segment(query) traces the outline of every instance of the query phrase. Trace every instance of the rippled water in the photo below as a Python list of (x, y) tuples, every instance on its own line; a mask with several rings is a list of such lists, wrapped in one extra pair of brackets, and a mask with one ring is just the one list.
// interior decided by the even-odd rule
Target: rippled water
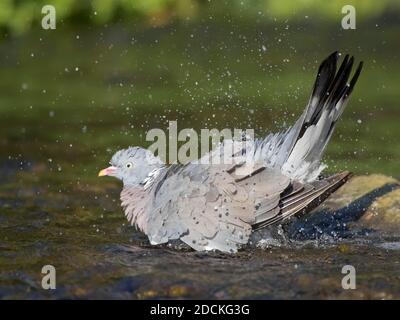
[[(119, 185), (112, 183), (105, 189), (94, 189), (74, 183), (61, 191), (51, 186), (39, 185), (28, 178), (33, 172), (29, 170), (11, 174), (7, 186), (1, 188), (0, 243), (0, 298), (8, 299), (21, 298), (123, 298), (279, 298), (400, 298), (400, 240), (376, 234), (354, 238), (332, 239), (327, 235), (315, 239), (293, 240), (285, 233), (285, 237), (275, 236), (275, 241), (263, 234), (264, 241), (255, 240), (253, 244), (236, 255), (194, 252), (184, 247), (150, 246), (145, 236), (126, 224), (118, 199)], [(57, 274), (57, 290), (47, 291), (41, 288), (41, 268), (48, 264), (55, 266)], [(343, 290), (341, 286), (343, 266), (349, 264), (355, 266), (357, 273), (357, 290)]]

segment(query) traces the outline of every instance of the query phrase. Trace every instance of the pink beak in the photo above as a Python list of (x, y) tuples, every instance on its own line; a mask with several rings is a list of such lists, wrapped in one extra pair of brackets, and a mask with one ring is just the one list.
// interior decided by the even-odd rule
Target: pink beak
[(109, 167), (104, 169), (99, 172), (98, 174), (99, 178), (101, 176), (113, 176), (115, 173), (117, 169), (116, 167), (112, 166)]

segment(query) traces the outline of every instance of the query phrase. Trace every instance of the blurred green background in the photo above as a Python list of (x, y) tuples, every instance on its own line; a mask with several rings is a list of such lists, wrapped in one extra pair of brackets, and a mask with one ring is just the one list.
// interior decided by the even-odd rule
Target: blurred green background
[(336, 22), (340, 16), (341, 8), (346, 5), (353, 5), (356, 9), (359, 20), (375, 19), (386, 15), (398, 16), (400, 9), (400, 2), (396, 0), (355, 0), (351, 1), (343, 0), (326, 1), (316, 0), (242, 0), (226, 1), (204, 0), (54, 0), (50, 1), (44, 0), (2, 0), (0, 4), (0, 25), (9, 30), (14, 34), (20, 34), (28, 31), (32, 28), (33, 24), (41, 19), (38, 13), (44, 5), (50, 4), (56, 7), (58, 18), (73, 23), (78, 21), (86, 24), (101, 25), (119, 20), (141, 22), (156, 26), (165, 25), (175, 20), (195, 20), (210, 14), (220, 18), (229, 16), (246, 20), (250, 23), (259, 20), (285, 21), (289, 19), (301, 22), (305, 16), (313, 16), (329, 22)]
[[(169, 120), (178, 120), (178, 128), (254, 128), (258, 136), (285, 128), (294, 123), (307, 103), (319, 63), (334, 50), (355, 55), (356, 61), (364, 60), (365, 67), (346, 110), (339, 123), (325, 157), (329, 172), (346, 169), (362, 174), (377, 172), (399, 177), (400, 141), (400, 105), (399, 25), (400, 1), (329, 1), (305, 0), (294, 1), (260, 0), (227, 1), (183, 0), (67, 0), (25, 1), (1, 0), (0, 5), (0, 162), (4, 173), (11, 168), (22, 169), (23, 181), (46, 184), (62, 189), (77, 183), (100, 184), (96, 177), (97, 170), (105, 166), (115, 150), (132, 145), (150, 145), (145, 140), (145, 132), (153, 127), (167, 128)], [(54, 4), (57, 14), (57, 30), (41, 29), (41, 7), (46, 4)], [(342, 6), (351, 3), (357, 10), (356, 30), (341, 29)]]

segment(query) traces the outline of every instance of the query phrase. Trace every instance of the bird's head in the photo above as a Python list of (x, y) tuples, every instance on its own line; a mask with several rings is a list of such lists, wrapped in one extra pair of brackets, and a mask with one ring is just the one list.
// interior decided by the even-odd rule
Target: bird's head
[(111, 166), (100, 171), (98, 175), (101, 176), (112, 176), (122, 180), (124, 185), (136, 186), (140, 185), (153, 170), (163, 166), (163, 162), (150, 151), (139, 147), (130, 147), (130, 148), (119, 150), (113, 156), (110, 162)]

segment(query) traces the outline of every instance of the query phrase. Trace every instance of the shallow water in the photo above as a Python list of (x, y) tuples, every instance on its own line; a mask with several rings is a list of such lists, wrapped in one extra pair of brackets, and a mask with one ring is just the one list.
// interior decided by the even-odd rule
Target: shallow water
[[(191, 250), (149, 246), (146, 238), (126, 222), (119, 204), (119, 183), (110, 179), (97, 179), (96, 172), (107, 164), (113, 152), (129, 145), (146, 145), (144, 137), (147, 128), (167, 127), (167, 120), (179, 119), (180, 127), (255, 127), (258, 135), (281, 128), (295, 120), (308, 98), (318, 59), (331, 52), (312, 45), (316, 41), (300, 33), (283, 33), (267, 26), (258, 26), (275, 41), (280, 36), (284, 41), (279, 47), (268, 43), (268, 55), (261, 55), (257, 50), (266, 40), (254, 29), (244, 28), (242, 33), (252, 40), (245, 45), (232, 25), (211, 26), (213, 37), (205, 36), (204, 25), (181, 25), (176, 33), (173, 27), (148, 30), (130, 29), (125, 26), (100, 29), (62, 30), (64, 38), (53, 34), (33, 33), (17, 40), (6, 40), (1, 44), (0, 113), (0, 298), (235, 298), (400, 298), (400, 238), (372, 232), (344, 233), (334, 239), (327, 233), (316, 239), (276, 239), (268, 245), (249, 247), (234, 255), (196, 253)], [(359, 173), (378, 172), (399, 177), (398, 160), (400, 156), (398, 92), (396, 85), (400, 71), (394, 52), (398, 52), (397, 30), (387, 25), (384, 33), (376, 29), (356, 41), (348, 34), (338, 34), (331, 30), (321, 31), (321, 43), (326, 42), (326, 33), (335, 40), (335, 49), (344, 47), (369, 63), (328, 149), (327, 160), (330, 172), (346, 169)], [(47, 292), (41, 288), (41, 268), (49, 263), (57, 269), (57, 290)], [(355, 266), (357, 273), (357, 290), (343, 290), (341, 268), (347, 264)], [(282, 60), (288, 51), (290, 60), (284, 67)], [(189, 41), (192, 32), (197, 41)], [(222, 58), (205, 59), (207, 55)], [(235, 61), (244, 56), (240, 64)]]
[[(147, 298), (314, 298), (400, 298), (400, 238), (390, 237), (374, 233), (360, 237), (338, 237), (334, 239), (327, 234), (318, 238), (294, 240), (287, 231), (285, 242), (280, 236), (271, 241), (257, 241), (235, 255), (215, 253), (198, 253), (185, 248), (166, 246), (150, 246), (145, 236), (126, 224), (118, 201), (119, 185), (111, 182), (106, 186), (98, 189), (73, 183), (61, 191), (24, 178), (30, 175), (32, 169), (19, 173), (14, 173), (6, 187), (2, 187), (0, 194), (2, 213), (0, 217), (1, 249), (0, 297), (4, 299), (25, 298), (110, 298), (114, 299)], [(55, 266), (57, 273), (57, 290), (47, 291), (41, 288), (41, 268), (48, 264)], [(343, 265), (354, 265), (357, 273), (357, 290), (343, 290), (341, 286)]]

